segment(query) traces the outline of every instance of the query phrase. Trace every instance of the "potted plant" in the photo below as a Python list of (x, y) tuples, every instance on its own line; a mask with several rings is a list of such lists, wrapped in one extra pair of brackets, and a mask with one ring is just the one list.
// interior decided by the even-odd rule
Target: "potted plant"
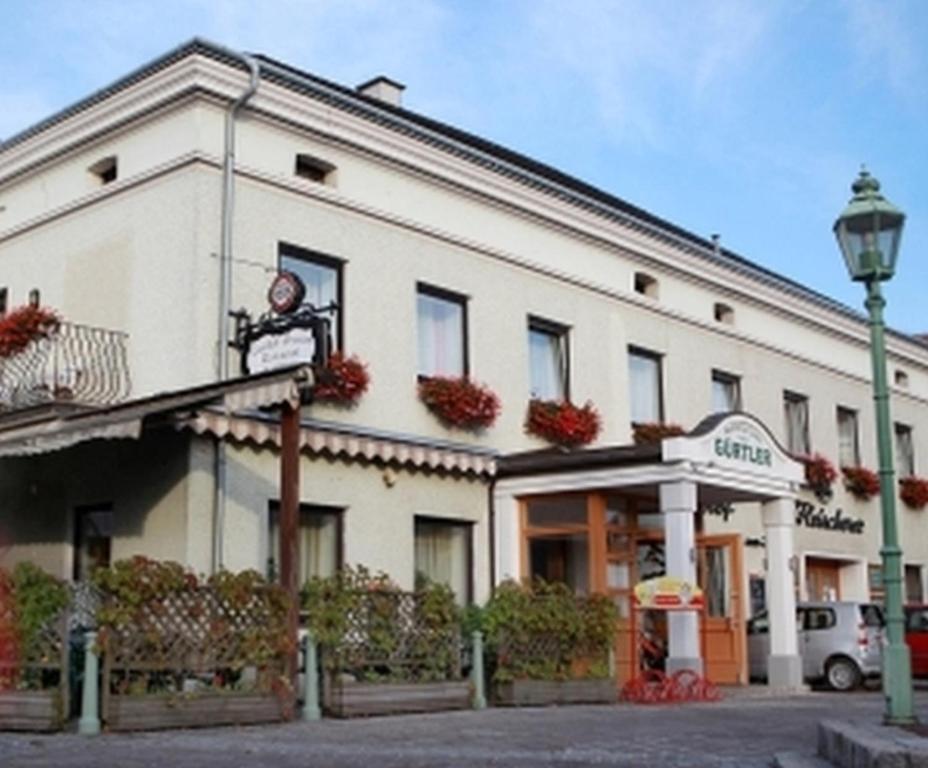
[(880, 481), (878, 475), (870, 469), (860, 466), (842, 467), (845, 488), (856, 498), (863, 501), (867, 501), (880, 492)]
[(824, 502), (829, 500), (833, 494), (832, 486), (837, 477), (837, 472), (831, 462), (825, 457), (817, 453), (811, 455), (795, 457), (804, 464), (806, 484), (819, 500)]
[(685, 430), (681, 425), (674, 423), (652, 422), (641, 422), (633, 425), (633, 442), (637, 445), (649, 444), (659, 442), (665, 438), (679, 436), (686, 434)]
[(313, 391), (315, 401), (350, 407), (356, 405), (369, 386), (370, 376), (366, 365), (355, 355), (349, 357), (340, 352), (335, 352), (329, 358), (327, 364), (316, 369), (316, 381)]
[(51, 310), (31, 305), (27, 305), (13, 310), (0, 318), (0, 358), (10, 357), (23, 351), (34, 341), (51, 336), (60, 327), (60, 321), (57, 315)]
[(532, 399), (529, 404), (524, 426), (525, 432), (539, 437), (564, 448), (573, 448), (583, 446), (595, 440), (601, 429), (600, 415), (591, 402), (587, 401), (583, 406), (578, 406), (568, 401), (560, 401)]
[(468, 377), (453, 377), (437, 376), (422, 379), (418, 386), (418, 396), (423, 403), (445, 426), (468, 431), (479, 431), (491, 426), (498, 417), (501, 407), (499, 397), (487, 386), (473, 381)]
[(928, 504), (928, 480), (917, 476), (911, 476), (900, 479), (900, 498), (910, 509), (921, 510)]

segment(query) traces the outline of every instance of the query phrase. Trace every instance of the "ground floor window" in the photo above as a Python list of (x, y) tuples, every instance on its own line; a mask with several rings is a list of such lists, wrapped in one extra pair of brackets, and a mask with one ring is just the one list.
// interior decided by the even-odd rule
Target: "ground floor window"
[(922, 566), (918, 565), (905, 565), (905, 577), (906, 601), (910, 603), (923, 603), (924, 592), (923, 591)]
[(883, 579), (883, 570), (881, 564), (870, 564), (868, 567), (868, 582), (871, 602), (883, 603), (885, 595), (885, 591)]
[(76, 581), (87, 580), (95, 569), (109, 566), (111, 562), (111, 549), (113, 522), (112, 504), (107, 504), (79, 507), (75, 511), (74, 546), (74, 563), (73, 576)]
[(452, 521), (418, 516), (415, 520), (415, 571), (417, 578), (421, 576), (434, 582), (448, 585), (452, 590), (459, 605), (472, 602), (472, 538), (473, 524), (465, 521)]
[(577, 594), (590, 594), (589, 518), (586, 497), (578, 495), (532, 499), (526, 502), (523, 523), (529, 577), (565, 583)]
[[(298, 533), (298, 555), (297, 576), (299, 584), (303, 584), (311, 578), (332, 576), (342, 565), (342, 526), (343, 510), (335, 507), (305, 504), (301, 504), (299, 510)], [(279, 503), (271, 502), (269, 511), (268, 562), (268, 574), (270, 579), (278, 579), (280, 570), (279, 558), (280, 548)]]

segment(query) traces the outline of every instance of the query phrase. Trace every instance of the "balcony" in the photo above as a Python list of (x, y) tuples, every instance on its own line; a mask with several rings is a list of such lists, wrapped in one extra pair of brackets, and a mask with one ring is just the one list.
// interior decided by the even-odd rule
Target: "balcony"
[(16, 412), (52, 405), (74, 408), (115, 404), (126, 399), (131, 391), (126, 349), (128, 335), (123, 333), (62, 321), (46, 337), (33, 340), (21, 351), (7, 357), (0, 357), (0, 418), (9, 416)]

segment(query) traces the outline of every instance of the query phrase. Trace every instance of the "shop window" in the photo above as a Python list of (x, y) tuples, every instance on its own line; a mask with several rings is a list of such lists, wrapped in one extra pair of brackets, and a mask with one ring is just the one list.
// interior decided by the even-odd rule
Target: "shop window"
[(420, 377), (441, 376), (463, 376), (467, 374), (466, 302), (463, 296), (420, 283), (417, 288), (418, 372)]
[(108, 156), (95, 163), (88, 168), (88, 172), (102, 185), (108, 184), (116, 180), (118, 176), (118, 162), (116, 156)]
[(883, 570), (881, 564), (870, 564), (868, 567), (868, 583), (871, 601), (877, 603), (883, 603), (885, 595), (885, 590), (883, 578)]
[(343, 262), (333, 257), (314, 252), (292, 245), (281, 243), (278, 247), (278, 266), (281, 271), (289, 271), (298, 276), (305, 286), (306, 291), (304, 301), (317, 309), (328, 308), (327, 316), (331, 319), (331, 330), (333, 349), (343, 349), (342, 337), (344, 322), (343, 295)]
[(915, 475), (915, 465), (914, 446), (912, 428), (906, 425), (897, 423), (894, 425), (895, 443), (896, 471), (899, 478), (908, 477)]
[(536, 399), (566, 401), (569, 396), (569, 376), (568, 329), (561, 325), (537, 318), (530, 317), (528, 323), (531, 397)]
[(734, 324), (734, 309), (725, 303), (715, 302), (713, 309), (713, 313), (714, 319), (718, 322), (730, 325)]
[(294, 172), (297, 177), (311, 182), (323, 184), (332, 183), (336, 166), (329, 162), (308, 154), (301, 153), (296, 155)]
[(441, 520), (416, 516), (414, 527), (415, 545), (415, 572), (417, 579), (421, 576), (431, 581), (449, 586), (454, 593), (456, 601), (460, 604), (469, 604), (472, 600), (472, 536), (473, 524), (468, 522)]
[[(299, 508), (297, 580), (300, 586), (313, 577), (328, 577), (334, 575), (342, 565), (342, 525), (343, 509), (317, 505), (301, 504)], [(280, 547), (279, 502), (270, 502), (269, 513), (268, 548), (268, 574), (270, 578), (278, 578), (280, 571), (279, 553)]]
[(795, 455), (808, 455), (810, 451), (809, 426), (809, 402), (806, 396), (786, 390), (783, 395), (786, 441), (787, 450)]
[(712, 412), (720, 413), (737, 411), (741, 409), (740, 377), (715, 370), (712, 373)]
[(661, 370), (661, 358), (658, 354), (638, 348), (630, 347), (628, 353), (629, 379), (629, 395), (631, 422), (635, 424), (661, 422), (663, 417)]
[(97, 568), (106, 568), (110, 566), (113, 525), (113, 515), (112, 504), (106, 504), (80, 507), (75, 510), (74, 543), (74, 557), (73, 578), (77, 581), (87, 581)]
[(527, 538), (528, 574), (530, 578), (541, 578), (547, 581), (565, 583), (577, 594), (588, 594), (590, 590), (589, 577), (590, 564), (587, 501), (585, 496), (564, 496), (529, 500), (526, 505), (524, 534)]
[(635, 272), (633, 279), (634, 292), (657, 300), (659, 291), (659, 284), (657, 279), (643, 272)]
[(906, 601), (909, 603), (915, 603), (919, 604), (924, 602), (924, 594), (922, 572), (922, 567), (919, 565), (913, 565), (905, 564), (904, 571), (906, 595)]
[(838, 406), (837, 411), (837, 427), (839, 444), (838, 448), (839, 466), (844, 467), (855, 467), (860, 465), (860, 458), (858, 434), (858, 417), (856, 411)]

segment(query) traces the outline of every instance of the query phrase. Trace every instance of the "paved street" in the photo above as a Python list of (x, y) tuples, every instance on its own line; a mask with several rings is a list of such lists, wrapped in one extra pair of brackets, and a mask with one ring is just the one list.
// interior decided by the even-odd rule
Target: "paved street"
[[(95, 766), (197, 768), (216, 766), (281, 766), (411, 768), (442, 766), (634, 766), (762, 768), (778, 750), (814, 751), (816, 722), (823, 717), (877, 721), (882, 711), (882, 695), (872, 692), (844, 695), (820, 692), (794, 697), (771, 698), (753, 689), (729, 693), (725, 701), (715, 704), (649, 707), (628, 705), (468, 712), (259, 727), (180, 731), (85, 738), (70, 734), (51, 736), (0, 734), (0, 765), (9, 768), (21, 766)], [(928, 693), (919, 692), (916, 699), (923, 723), (928, 720)]]

